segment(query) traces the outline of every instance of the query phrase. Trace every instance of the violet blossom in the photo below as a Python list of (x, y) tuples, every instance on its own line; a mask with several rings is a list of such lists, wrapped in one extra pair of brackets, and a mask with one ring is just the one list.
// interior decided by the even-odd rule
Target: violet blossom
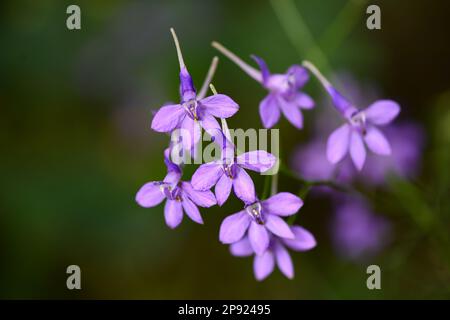
[(304, 64), (321, 82), (331, 97), (335, 107), (347, 122), (334, 131), (330, 136), (327, 143), (327, 157), (330, 162), (335, 164), (342, 160), (348, 151), (355, 166), (359, 171), (363, 168), (366, 158), (366, 153), (365, 144), (374, 153), (380, 155), (391, 155), (391, 147), (384, 135), (377, 127), (389, 124), (400, 113), (400, 106), (395, 102), (391, 100), (377, 100), (365, 109), (361, 110), (358, 109), (338, 92), (310, 62), (304, 62)]
[(142, 207), (147, 208), (156, 206), (166, 199), (164, 211), (164, 215), (167, 226), (173, 229), (177, 227), (183, 220), (183, 210), (188, 217), (196, 223), (203, 224), (203, 220), (197, 206), (206, 207), (210, 207), (216, 204), (216, 200), (212, 191), (201, 191), (195, 190), (189, 182), (180, 181), (182, 174), (181, 168), (169, 159), (170, 150), (169, 148), (164, 151), (165, 159), (165, 163), (167, 167), (167, 174), (163, 181), (154, 181), (144, 184), (136, 194), (136, 202)]
[[(316, 241), (313, 235), (307, 230), (299, 226), (291, 226), (290, 229), (294, 235), (294, 239), (289, 239), (281, 238), (271, 235), (269, 245), (266, 251), (260, 255), (255, 255), (253, 263), (253, 267), (255, 278), (259, 281), (263, 280), (272, 273), (276, 264), (278, 268), (287, 278), (292, 279), (294, 276), (294, 268), (292, 260), (287, 248), (296, 251), (306, 251), (310, 250), (316, 246)], [(248, 236), (243, 238), (243, 239), (230, 245), (230, 251), (232, 255), (239, 257), (246, 257), (255, 254)]]
[(246, 169), (258, 172), (265, 172), (273, 167), (276, 162), (275, 156), (263, 150), (252, 151), (236, 156), (234, 145), (226, 139), (222, 149), (221, 159), (204, 164), (199, 167), (193, 175), (191, 181), (193, 187), (198, 190), (208, 190), (215, 185), (215, 192), (218, 204), (221, 206), (229, 197), (232, 187), (237, 197), (247, 204), (256, 202), (256, 197), (254, 184)]
[(167, 105), (160, 108), (153, 118), (151, 126), (153, 130), (160, 132), (171, 132), (175, 129), (181, 129), (181, 136), (184, 149), (190, 150), (199, 142), (201, 135), (201, 127), (203, 127), (209, 134), (213, 136), (220, 131), (220, 125), (214, 117), (225, 118), (231, 117), (238, 111), (239, 107), (231, 98), (223, 94), (213, 95), (205, 98), (197, 97), (193, 81), (184, 63), (180, 47), (175, 32), (171, 29), (177, 51), (180, 68), (180, 93), (181, 99), (180, 104)]
[(294, 239), (295, 237), (289, 226), (282, 218), (288, 216), (295, 214), (303, 205), (303, 201), (297, 196), (291, 193), (286, 192), (282, 192), (272, 196), (265, 200), (256, 202), (247, 206), (241, 211), (231, 215), (224, 219), (221, 225), (219, 235), (219, 239), (222, 243), (227, 244), (235, 243), (243, 238), (247, 231), (250, 244), (257, 255), (263, 254), (269, 246), (270, 238), (270, 233), (279, 237), (289, 239)]
[(217, 42), (213, 42), (212, 45), (240, 67), (245, 72), (251, 77), (260, 83), (269, 93), (261, 102), (259, 106), (259, 111), (262, 122), (265, 128), (272, 128), (279, 120), (281, 112), (290, 123), (300, 130), (303, 126), (303, 116), (300, 109), (312, 109), (314, 106), (314, 100), (308, 95), (299, 91), (306, 83), (309, 78), (308, 71), (302, 66), (298, 65), (294, 65), (289, 68), (285, 74), (271, 74), (264, 60), (255, 56), (252, 57), (258, 64), (261, 70), (259, 71), (247, 64), (234, 54)]

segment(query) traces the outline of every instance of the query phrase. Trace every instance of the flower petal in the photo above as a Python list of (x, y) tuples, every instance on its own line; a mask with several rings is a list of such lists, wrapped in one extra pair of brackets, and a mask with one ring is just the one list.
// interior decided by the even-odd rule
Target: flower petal
[(400, 111), (400, 107), (395, 101), (389, 100), (377, 100), (367, 108), (365, 110), (366, 119), (370, 121), (371, 123), (379, 125), (383, 125), (387, 124), (393, 120), (398, 115)]
[(330, 136), (327, 142), (327, 158), (333, 165), (340, 161), (344, 157), (348, 150), (350, 135), (350, 128), (348, 124), (344, 124), (333, 132)]
[(210, 207), (216, 204), (217, 204), (217, 202), (214, 195), (211, 191), (207, 190), (203, 191), (195, 190), (189, 182), (182, 182), (182, 188), (186, 195), (197, 205), (203, 207)]
[(189, 217), (195, 222), (201, 224), (203, 224), (203, 220), (197, 207), (188, 197), (184, 196), (183, 198), (182, 205), (184, 210)]
[(240, 155), (236, 157), (236, 162), (242, 167), (253, 171), (260, 172), (264, 172), (270, 169), (275, 165), (276, 161), (276, 157), (270, 153), (266, 151), (262, 150), (258, 150), (254, 151), (251, 151)]
[(233, 186), (236, 196), (247, 204), (252, 203), (256, 201), (256, 197), (254, 184), (250, 176), (246, 172), (245, 170), (237, 166), (236, 167), (236, 174), (233, 180)]
[(292, 260), (290, 255), (288, 251), (284, 246), (279, 243), (277, 243), (274, 250), (275, 255), (275, 259), (279, 269), (287, 278), (292, 279), (294, 276), (294, 269)]
[(164, 193), (161, 191), (159, 182), (148, 182), (141, 187), (137, 193), (135, 199), (138, 204), (143, 207), (147, 208), (155, 206), (162, 202), (165, 197)]
[(239, 241), (244, 235), (248, 228), (251, 221), (251, 217), (247, 214), (245, 210), (229, 216), (224, 219), (220, 227), (219, 235), (219, 239), (222, 243), (229, 244)]
[(231, 244), (230, 247), (230, 251), (232, 255), (240, 257), (251, 256), (254, 252), (247, 236), (239, 241)]
[(261, 71), (263, 84), (265, 84), (270, 75), (270, 73), (269, 68), (268, 68), (266, 63), (262, 58), (255, 55), (250, 56), (253, 58), (258, 65)]
[(390, 155), (391, 153), (391, 149), (390, 145), (388, 141), (382, 132), (373, 126), (367, 128), (367, 131), (364, 137), (364, 139), (369, 149), (373, 152), (380, 155)]
[(261, 204), (265, 212), (270, 212), (268, 213), (283, 216), (289, 216), (295, 214), (303, 205), (302, 199), (295, 195), (291, 193), (287, 192), (280, 192), (261, 202)]
[(274, 234), (280, 237), (289, 239), (293, 239), (296, 237), (295, 236), (292, 232), (289, 226), (283, 219), (278, 216), (271, 214), (266, 214), (265, 217), (265, 224), (266, 228)]
[(198, 142), (200, 140), (201, 134), (201, 130), (200, 125), (197, 120), (196, 122), (188, 116), (186, 116), (181, 123), (180, 136), (182, 140), (183, 148), (190, 151)]
[(200, 100), (200, 104), (204, 107), (206, 112), (216, 117), (221, 118), (227, 118), (233, 116), (239, 109), (239, 105), (226, 95), (222, 94), (216, 94), (211, 96), (210, 96)]
[(306, 68), (302, 66), (298, 65), (292, 65), (287, 71), (287, 76), (293, 77), (295, 81), (294, 80), (294, 85), (296, 89), (303, 87), (309, 79), (309, 74)]
[(251, 245), (254, 251), (257, 255), (261, 255), (262, 254), (266, 251), (269, 245), (269, 235), (264, 225), (261, 225), (253, 221), (252, 221), (249, 228), (248, 237)]
[(361, 136), (360, 133), (356, 132), (352, 132), (351, 136), (350, 147), (350, 154), (354, 164), (359, 171), (363, 168), (365, 162), (366, 156), (366, 152), (364, 144)]
[(296, 103), (300, 108), (305, 109), (312, 109), (315, 105), (315, 103), (313, 99), (308, 95), (304, 93), (300, 92), (296, 94), (295, 98), (294, 98)]
[(212, 138), (214, 142), (215, 142), (221, 147), (223, 146), (225, 142), (225, 138), (222, 132), (221, 126), (220, 126), (218, 122), (212, 115), (206, 114), (202, 116), (202, 118), (201, 125), (204, 129)]
[(230, 179), (227, 175), (223, 174), (220, 178), (215, 187), (215, 191), (217, 202), (219, 206), (222, 206), (228, 198), (230, 194), (233, 183), (232, 184), (232, 179)]
[(177, 227), (181, 222), (183, 217), (182, 206), (182, 205), (180, 201), (172, 200), (167, 199), (165, 206), (164, 211), (165, 220), (167, 225), (168, 226), (173, 229)]
[(274, 126), (278, 121), (280, 116), (280, 112), (275, 94), (269, 94), (262, 100), (259, 106), (259, 111), (262, 122), (264, 127), (266, 128), (270, 128)]
[(215, 185), (223, 173), (222, 166), (218, 161), (212, 162), (200, 165), (198, 169), (194, 173), (191, 179), (191, 183), (194, 189), (203, 191), (208, 190)]
[(169, 105), (161, 107), (158, 111), (154, 116), (152, 120), (151, 127), (154, 130), (158, 132), (169, 132), (176, 128), (185, 115), (185, 111), (179, 103), (175, 105)]
[(271, 251), (266, 251), (264, 254), (255, 256), (253, 265), (255, 277), (258, 281), (262, 281), (263, 280), (272, 273), (275, 265), (275, 262), (273, 254)]
[(303, 117), (299, 107), (297, 106), (295, 102), (289, 102), (284, 99), (285, 98), (279, 97), (278, 98), (278, 103), (284, 115), (290, 123), (296, 127), (296, 128), (301, 129), (303, 126)]
[(295, 237), (294, 239), (282, 239), (283, 243), (293, 250), (298, 251), (306, 251), (311, 249), (315, 247), (316, 245), (316, 241), (313, 235), (307, 230), (299, 226), (292, 226), (290, 230), (294, 233)]

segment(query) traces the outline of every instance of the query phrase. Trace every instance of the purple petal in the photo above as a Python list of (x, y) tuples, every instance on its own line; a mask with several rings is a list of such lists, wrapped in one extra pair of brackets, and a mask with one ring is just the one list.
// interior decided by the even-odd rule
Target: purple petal
[(294, 65), (289, 68), (286, 75), (293, 77), (295, 81), (295, 88), (300, 88), (304, 86), (309, 79), (309, 74), (305, 67), (297, 65)]
[(329, 86), (325, 88), (328, 92), (332, 99), (333, 103), (339, 112), (344, 115), (347, 115), (350, 110), (353, 111), (354, 107), (353, 106), (346, 98), (342, 96), (340, 92), (339, 92), (333, 87)]
[(161, 107), (158, 111), (154, 116), (152, 120), (151, 127), (154, 130), (158, 132), (169, 132), (176, 128), (185, 115), (185, 111), (181, 105), (177, 104), (178, 105), (169, 105)]
[(161, 191), (159, 182), (148, 182), (141, 187), (137, 193), (135, 198), (137, 203), (142, 207), (147, 208), (155, 206), (162, 202), (165, 197), (164, 193)]
[(237, 197), (246, 203), (252, 203), (256, 201), (255, 187), (251, 178), (246, 172), (245, 170), (236, 166), (236, 174), (233, 180), (233, 185), (234, 191)]
[(307, 230), (299, 226), (292, 226), (290, 230), (294, 233), (295, 237), (294, 239), (283, 239), (283, 243), (293, 250), (298, 251), (306, 251), (311, 249), (315, 247), (316, 245), (316, 241), (313, 235)]
[(312, 109), (315, 105), (315, 103), (313, 99), (308, 95), (304, 93), (298, 92), (300, 93), (297, 93), (294, 99), (295, 99), (295, 102), (300, 108), (305, 109)]
[(264, 253), (267, 249), (269, 245), (269, 235), (264, 225), (261, 225), (253, 221), (252, 221), (249, 228), (248, 237), (251, 245), (254, 251), (257, 255), (260, 255)]
[(231, 98), (226, 95), (222, 94), (216, 94), (211, 96), (210, 96), (200, 100), (200, 104), (204, 107), (206, 112), (216, 117), (221, 118), (227, 118), (233, 116), (237, 112), (239, 108), (238, 104), (231, 99)]
[(302, 199), (295, 195), (291, 193), (287, 192), (280, 192), (261, 202), (262, 205), (265, 211), (275, 215), (284, 216), (289, 216), (295, 214), (303, 205)]
[(251, 217), (247, 214), (245, 210), (229, 216), (224, 219), (220, 227), (219, 239), (222, 243), (229, 244), (239, 241), (244, 235), (248, 228), (251, 221)]
[(166, 202), (165, 206), (164, 211), (165, 220), (167, 225), (168, 226), (173, 229), (177, 227), (181, 222), (183, 217), (182, 206), (181, 202), (174, 200), (169, 200), (169, 198)]
[(350, 154), (354, 164), (359, 171), (363, 168), (365, 162), (366, 156), (366, 152), (364, 144), (361, 136), (360, 133), (356, 132), (352, 132), (351, 136), (350, 147)]
[(395, 102), (391, 100), (378, 100), (369, 106), (365, 111), (366, 118), (373, 124), (382, 125), (388, 124), (390, 122), (399, 114), (400, 110), (400, 106)]
[(223, 174), (217, 183), (215, 187), (215, 192), (217, 200), (218, 206), (222, 206), (228, 198), (230, 194), (231, 190), (233, 184), (232, 181), (227, 175)]
[(383, 133), (373, 126), (367, 128), (367, 131), (364, 137), (364, 139), (369, 149), (373, 152), (380, 155), (390, 155), (391, 153), (391, 148), (389, 143)]
[(183, 120), (181, 124), (180, 136), (181, 136), (183, 147), (186, 150), (191, 150), (193, 146), (197, 144), (200, 139), (201, 135), (200, 125), (197, 120), (196, 122), (188, 116), (186, 116)]
[(293, 263), (288, 251), (284, 246), (279, 243), (278, 242), (274, 249), (275, 255), (275, 259), (279, 269), (287, 278), (292, 279), (294, 276), (294, 270)]
[(268, 79), (270, 75), (270, 72), (265, 61), (261, 58), (255, 55), (250, 56), (253, 58), (258, 65), (261, 71), (263, 83), (265, 84)]
[(333, 165), (340, 161), (344, 157), (348, 150), (350, 135), (350, 127), (348, 124), (344, 124), (333, 132), (330, 136), (327, 142), (327, 158)]
[(254, 252), (249, 241), (247, 237), (245, 237), (239, 241), (231, 244), (230, 247), (230, 251), (232, 255), (240, 257), (244, 257), (253, 255)]
[(200, 166), (194, 173), (191, 180), (191, 183), (194, 189), (203, 191), (209, 189), (216, 184), (219, 179), (223, 173), (222, 166), (218, 161), (212, 162), (200, 165)]
[(296, 237), (295, 236), (292, 232), (289, 226), (283, 219), (278, 216), (271, 214), (266, 214), (265, 217), (265, 224), (266, 228), (274, 234), (280, 237), (289, 239), (293, 239)]
[(212, 115), (206, 114), (202, 117), (201, 125), (204, 129), (214, 140), (218, 145), (222, 147), (224, 143), (224, 135), (223, 135), (221, 127), (218, 122)]
[(263, 150), (257, 150), (255, 151), (251, 151), (240, 155), (236, 157), (236, 162), (242, 167), (253, 171), (260, 172), (264, 172), (270, 169), (275, 165), (276, 161), (276, 157), (269, 153)]
[(282, 112), (289, 122), (295, 126), (296, 128), (301, 129), (303, 126), (303, 117), (299, 107), (294, 103), (296, 102), (289, 102), (284, 99), (285, 98), (279, 97), (278, 98), (278, 102)]
[(189, 182), (182, 182), (182, 188), (186, 195), (197, 205), (203, 207), (210, 207), (216, 204), (217, 204), (217, 202), (214, 195), (211, 191), (207, 190), (205, 191), (201, 191), (195, 190)]
[(262, 281), (263, 280), (269, 275), (272, 273), (275, 265), (274, 257), (272, 252), (271, 251), (267, 251), (262, 255), (256, 255), (254, 259), (254, 263), (253, 265), (255, 277), (258, 281)]
[(277, 96), (274, 94), (269, 94), (262, 100), (259, 106), (259, 111), (262, 122), (264, 127), (266, 128), (270, 128), (275, 125), (278, 121), (280, 116), (280, 112), (277, 101)]
[(195, 222), (201, 224), (203, 224), (203, 220), (197, 207), (188, 197), (184, 196), (183, 198), (182, 205), (184, 210), (189, 217)]

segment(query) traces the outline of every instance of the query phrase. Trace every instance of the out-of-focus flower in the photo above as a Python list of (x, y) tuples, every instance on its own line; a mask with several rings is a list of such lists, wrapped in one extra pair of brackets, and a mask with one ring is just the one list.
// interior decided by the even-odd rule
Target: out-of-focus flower
[(334, 131), (330, 136), (327, 143), (327, 157), (330, 162), (335, 164), (342, 160), (348, 151), (355, 166), (359, 171), (363, 168), (366, 158), (366, 153), (365, 144), (374, 153), (380, 155), (391, 155), (391, 146), (383, 134), (377, 127), (388, 124), (396, 118), (400, 111), (400, 106), (395, 102), (391, 100), (380, 100), (376, 101), (363, 110), (358, 109), (335, 89), (311, 63), (305, 62), (304, 64), (311, 72), (315, 74), (331, 97), (335, 107), (340, 113), (346, 121), (346, 123)]
[[(294, 268), (292, 260), (287, 248), (296, 251), (305, 251), (310, 250), (316, 246), (316, 241), (313, 235), (307, 230), (299, 226), (293, 226), (289, 228), (294, 235), (294, 239), (289, 239), (281, 238), (271, 235), (269, 245), (266, 251), (260, 255), (255, 255), (253, 266), (255, 278), (260, 281), (264, 280), (268, 276), (272, 273), (276, 264), (281, 272), (288, 278), (291, 279), (294, 277)], [(230, 251), (234, 256), (243, 257), (254, 255), (254, 251), (249, 237), (245, 237), (237, 242), (230, 245)]]
[(211, 135), (214, 136), (221, 131), (219, 123), (214, 117), (225, 118), (231, 117), (238, 111), (239, 107), (230, 97), (222, 94), (218, 94), (197, 100), (196, 91), (192, 79), (185, 66), (178, 40), (172, 28), (171, 30), (177, 50), (180, 67), (180, 92), (181, 100), (180, 104), (167, 105), (160, 108), (153, 118), (151, 126), (153, 130), (160, 132), (171, 132), (177, 128), (181, 129), (183, 147), (187, 150), (191, 150), (199, 141), (201, 134), (201, 126)]
[(293, 215), (302, 207), (303, 201), (298, 197), (293, 194), (286, 192), (281, 192), (265, 200), (256, 202), (245, 207), (245, 209), (237, 213), (231, 215), (224, 219), (221, 225), (220, 230), (219, 238), (222, 243), (229, 244), (236, 242), (242, 239), (247, 231), (250, 243), (255, 253), (259, 255), (263, 254), (269, 246), (270, 232), (280, 237), (290, 239), (294, 239), (295, 237), (288, 225), (281, 217)]
[(156, 206), (166, 199), (164, 213), (166, 224), (171, 228), (176, 228), (181, 222), (183, 218), (183, 209), (190, 219), (199, 224), (204, 224), (197, 206), (206, 207), (210, 207), (216, 204), (216, 200), (212, 191), (201, 191), (195, 190), (189, 182), (180, 181), (182, 173), (179, 166), (170, 161), (169, 156), (170, 151), (168, 147), (165, 152), (165, 163), (167, 167), (167, 174), (163, 181), (154, 181), (146, 183), (141, 187), (136, 196), (136, 202), (141, 206), (147, 208)]
[(264, 172), (272, 168), (276, 161), (275, 156), (263, 150), (258, 150), (245, 153), (235, 157), (235, 148), (230, 142), (223, 145), (221, 159), (201, 165), (192, 176), (191, 182), (194, 188), (198, 190), (208, 190), (216, 184), (215, 190), (217, 201), (220, 206), (227, 200), (233, 187), (236, 196), (247, 204), (256, 202), (256, 197), (254, 184), (251, 178), (245, 170), (246, 169), (258, 172)]
[(345, 258), (356, 261), (362, 261), (376, 255), (388, 242), (390, 235), (390, 223), (382, 216), (374, 214), (366, 202), (358, 198), (345, 196), (345, 198), (338, 199), (334, 219), (333, 217), (331, 228), (334, 247), (339, 255)]
[(314, 100), (308, 95), (299, 91), (306, 83), (309, 79), (309, 75), (306, 69), (299, 65), (294, 65), (289, 68), (285, 74), (271, 74), (265, 62), (261, 57), (253, 56), (262, 71), (259, 71), (247, 64), (234, 54), (217, 42), (213, 42), (213, 46), (238, 65), (245, 72), (261, 84), (269, 93), (261, 102), (259, 106), (259, 111), (262, 122), (265, 128), (272, 128), (278, 121), (282, 112), (287, 120), (297, 128), (301, 129), (303, 126), (303, 116), (300, 109), (312, 109), (314, 106)]

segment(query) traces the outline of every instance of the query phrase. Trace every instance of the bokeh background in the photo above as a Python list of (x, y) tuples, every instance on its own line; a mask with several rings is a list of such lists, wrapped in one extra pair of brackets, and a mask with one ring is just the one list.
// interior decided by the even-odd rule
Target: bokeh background
[[(450, 245), (448, 233), (450, 224), (450, 51), (447, 1), (381, 1), (382, 30), (370, 31), (365, 27), (367, 0), (291, 1), (75, 1), (81, 8), (81, 30), (70, 31), (66, 27), (66, 7), (74, 2), (56, 1), (3, 1), (0, 5), (0, 102), (1, 108), (0, 125), (2, 152), (0, 159), (0, 298), (38, 298), (91, 299), (95, 298), (152, 299), (240, 298), (253, 299), (347, 299), (450, 298)], [(296, 276), (291, 282), (277, 271), (261, 284), (254, 279), (251, 258), (233, 258), (226, 247), (218, 242), (219, 224), (225, 216), (241, 209), (241, 203), (233, 196), (222, 208), (202, 209), (205, 225), (197, 225), (185, 218), (179, 229), (171, 230), (165, 226), (162, 206), (150, 209), (141, 208), (134, 201), (136, 191), (147, 181), (163, 179), (165, 172), (162, 154), (169, 137), (149, 130), (152, 112), (165, 102), (178, 99), (178, 66), (169, 30), (172, 26), (177, 30), (187, 65), (199, 88), (212, 58), (216, 53), (209, 43), (213, 40), (220, 41), (248, 61), (250, 53), (263, 56), (273, 71), (283, 72), (291, 65), (307, 58), (321, 66), (324, 73), (332, 78), (343, 71), (358, 82), (375, 84), (382, 96), (396, 99), (403, 106), (399, 120), (413, 122), (423, 130), (423, 146), (417, 157), (420, 165), (409, 179), (390, 175), (381, 186), (368, 186), (360, 182), (353, 184), (370, 204), (371, 211), (389, 224), (389, 233), (376, 238), (381, 244), (362, 258), (350, 257), (339, 249), (333, 231), (337, 210), (331, 196), (311, 191), (306, 194), (297, 180), (280, 175), (280, 190), (305, 193), (305, 203), (296, 221), (316, 235), (318, 246), (310, 252), (293, 253)], [(229, 122), (230, 128), (261, 128), (257, 108), (266, 91), (221, 55), (214, 85), (240, 103), (241, 109)], [(296, 130), (284, 119), (279, 123), (284, 159), (296, 168), (291, 156), (314, 136), (314, 124), (329, 101), (316, 81), (312, 79), (305, 89), (318, 101), (316, 111), (305, 113), (305, 130)], [(82, 271), (82, 291), (66, 290), (66, 266), (78, 264)], [(366, 267), (371, 264), (380, 265), (382, 272), (382, 290), (366, 289)], [(258, 191), (262, 188), (264, 178), (253, 175)], [(185, 169), (186, 179), (193, 173), (194, 166)], [(350, 233), (353, 228), (351, 220), (343, 225)], [(407, 135), (405, 142), (415, 142), (416, 138)]]

